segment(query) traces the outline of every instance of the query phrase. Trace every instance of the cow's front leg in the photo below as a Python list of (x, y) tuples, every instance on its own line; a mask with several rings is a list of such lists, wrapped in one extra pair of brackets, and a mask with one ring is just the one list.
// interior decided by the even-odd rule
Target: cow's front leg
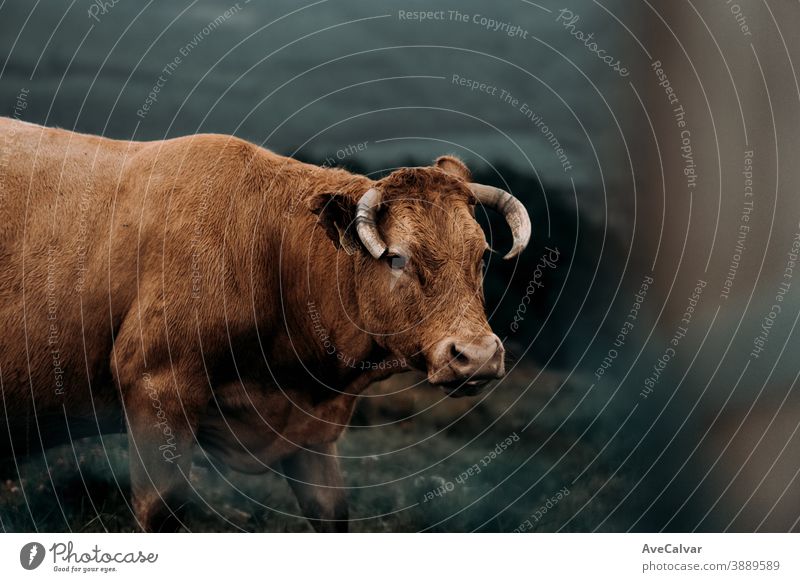
[(182, 525), (182, 511), (190, 498), (191, 488), (189, 478), (196, 431), (202, 411), (205, 407), (201, 380), (166, 370), (162, 372), (144, 373), (139, 379), (129, 385), (123, 395), (128, 426), (131, 484), (134, 512), (140, 527), (145, 531), (165, 532), (178, 530)]
[(282, 461), (286, 477), (296, 496), (303, 513), (318, 532), (346, 532), (348, 528), (348, 509), (343, 480), (339, 466), (336, 443), (332, 443), (294, 452), (296, 453)]

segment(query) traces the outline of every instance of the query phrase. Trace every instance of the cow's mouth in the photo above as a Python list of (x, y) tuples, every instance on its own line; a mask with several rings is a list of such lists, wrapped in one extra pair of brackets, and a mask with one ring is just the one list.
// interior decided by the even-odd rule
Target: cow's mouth
[(435, 384), (443, 389), (446, 395), (450, 397), (457, 398), (469, 396), (474, 396), (480, 393), (484, 387), (488, 384), (489, 379), (474, 379), (470, 380), (459, 380)]

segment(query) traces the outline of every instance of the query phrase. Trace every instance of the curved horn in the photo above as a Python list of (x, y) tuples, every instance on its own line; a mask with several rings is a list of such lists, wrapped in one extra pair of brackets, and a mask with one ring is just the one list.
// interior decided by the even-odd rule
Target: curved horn
[(469, 183), (468, 186), (481, 204), (494, 210), (503, 215), (510, 227), (513, 237), (513, 245), (511, 250), (505, 255), (504, 259), (510, 259), (516, 257), (528, 244), (531, 234), (531, 224), (527, 211), (521, 202), (509, 193), (499, 188), (476, 183)]
[(357, 204), (356, 215), (355, 221), (357, 233), (361, 241), (374, 258), (379, 259), (386, 252), (386, 247), (377, 229), (376, 222), (377, 209), (381, 202), (381, 195), (380, 191), (374, 188), (370, 188), (360, 199)]

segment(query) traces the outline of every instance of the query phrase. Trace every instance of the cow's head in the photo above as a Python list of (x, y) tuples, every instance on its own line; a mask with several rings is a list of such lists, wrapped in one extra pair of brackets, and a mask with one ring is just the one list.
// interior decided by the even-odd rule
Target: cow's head
[(471, 182), (470, 172), (460, 160), (446, 155), (438, 159), (432, 167), (399, 168), (356, 197), (340, 194), (319, 195), (312, 202), (312, 208), (334, 243), (353, 258), (358, 311), (351, 319), (361, 322), (378, 344), (427, 373), (430, 383), (442, 386), (451, 396), (474, 395), (490, 380), (504, 376), (504, 347), (487, 322), (482, 284), (485, 255), (489, 249), (483, 231), (475, 219), (475, 206), (479, 203), (504, 215), (513, 233), (513, 248), (504, 258), (513, 258), (527, 246), (531, 230), (529, 218), (522, 204), (507, 192)]

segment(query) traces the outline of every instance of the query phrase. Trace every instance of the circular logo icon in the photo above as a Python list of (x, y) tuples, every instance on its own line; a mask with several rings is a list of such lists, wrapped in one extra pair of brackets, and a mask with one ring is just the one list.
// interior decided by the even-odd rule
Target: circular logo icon
[(27, 570), (32, 570), (41, 565), (45, 557), (45, 549), (43, 545), (37, 542), (30, 542), (23, 546), (20, 552), (20, 562), (23, 568)]

